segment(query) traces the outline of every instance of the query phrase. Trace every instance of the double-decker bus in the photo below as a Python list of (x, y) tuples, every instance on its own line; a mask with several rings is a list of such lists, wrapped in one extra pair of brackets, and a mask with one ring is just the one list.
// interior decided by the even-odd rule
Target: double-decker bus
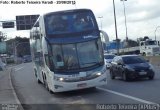
[(32, 58), (34, 65), (34, 71), (36, 78), (38, 82), (44, 84), (46, 88), (50, 91), (55, 92), (59, 92), (89, 88), (95, 87), (101, 85), (107, 84), (106, 71), (106, 66), (105, 68), (103, 49), (102, 42), (100, 36), (100, 31), (97, 24), (95, 17), (93, 13), (90, 9), (75, 9), (73, 10), (67, 10), (55, 12), (48, 13), (40, 16), (30, 32), (30, 41)]

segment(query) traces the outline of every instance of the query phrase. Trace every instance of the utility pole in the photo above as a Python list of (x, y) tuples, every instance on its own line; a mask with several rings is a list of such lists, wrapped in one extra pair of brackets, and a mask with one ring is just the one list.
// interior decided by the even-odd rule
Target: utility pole
[(114, 0), (113, 1), (113, 5), (114, 13), (114, 17), (115, 27), (116, 39), (117, 51), (117, 55), (119, 55), (119, 42), (117, 32), (117, 28), (116, 15), (115, 8), (115, 4)]

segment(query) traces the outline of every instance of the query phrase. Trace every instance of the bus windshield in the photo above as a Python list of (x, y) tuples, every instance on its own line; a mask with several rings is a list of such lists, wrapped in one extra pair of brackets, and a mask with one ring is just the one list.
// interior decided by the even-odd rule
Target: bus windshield
[(101, 43), (99, 38), (98, 40), (94, 40), (81, 43), (71, 44), (59, 44), (61, 45), (53, 44), (52, 47), (52, 51), (53, 55), (51, 59), (54, 65), (54, 67), (53, 68), (57, 69), (55, 70), (60, 70), (64, 71), (71, 70), (80, 69), (103, 64), (102, 48)]
[(80, 32), (90, 30), (97, 29), (97, 25), (93, 13), (86, 11), (88, 12), (78, 12), (80, 13), (69, 12), (61, 14), (62, 13), (58, 13), (47, 15), (45, 18), (46, 30), (47, 34), (60, 34), (69, 33)]

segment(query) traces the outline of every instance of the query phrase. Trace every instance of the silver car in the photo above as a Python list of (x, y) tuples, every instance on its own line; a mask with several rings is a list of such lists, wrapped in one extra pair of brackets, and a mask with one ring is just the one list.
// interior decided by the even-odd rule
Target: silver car
[(112, 60), (116, 55), (112, 54), (104, 54), (105, 61), (106, 67), (108, 70), (110, 68)]

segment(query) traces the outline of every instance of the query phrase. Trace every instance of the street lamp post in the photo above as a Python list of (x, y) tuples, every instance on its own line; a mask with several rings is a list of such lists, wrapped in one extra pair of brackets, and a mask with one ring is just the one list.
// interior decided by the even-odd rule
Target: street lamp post
[(116, 15), (115, 8), (115, 4), (114, 0), (113, 1), (113, 6), (114, 12), (114, 16), (115, 28), (116, 38), (117, 50), (117, 55), (119, 55), (119, 45), (117, 44), (119, 44), (117, 32), (117, 28)]
[(128, 38), (127, 27), (127, 26), (126, 13), (125, 5), (124, 1), (128, 1), (126, 0), (120, 0), (123, 1), (124, 12), (125, 22), (126, 35), (126, 42), (128, 42)]
[(159, 27), (160, 29), (160, 26), (157, 26), (155, 30), (155, 42), (157, 40), (156, 37), (156, 32)]

